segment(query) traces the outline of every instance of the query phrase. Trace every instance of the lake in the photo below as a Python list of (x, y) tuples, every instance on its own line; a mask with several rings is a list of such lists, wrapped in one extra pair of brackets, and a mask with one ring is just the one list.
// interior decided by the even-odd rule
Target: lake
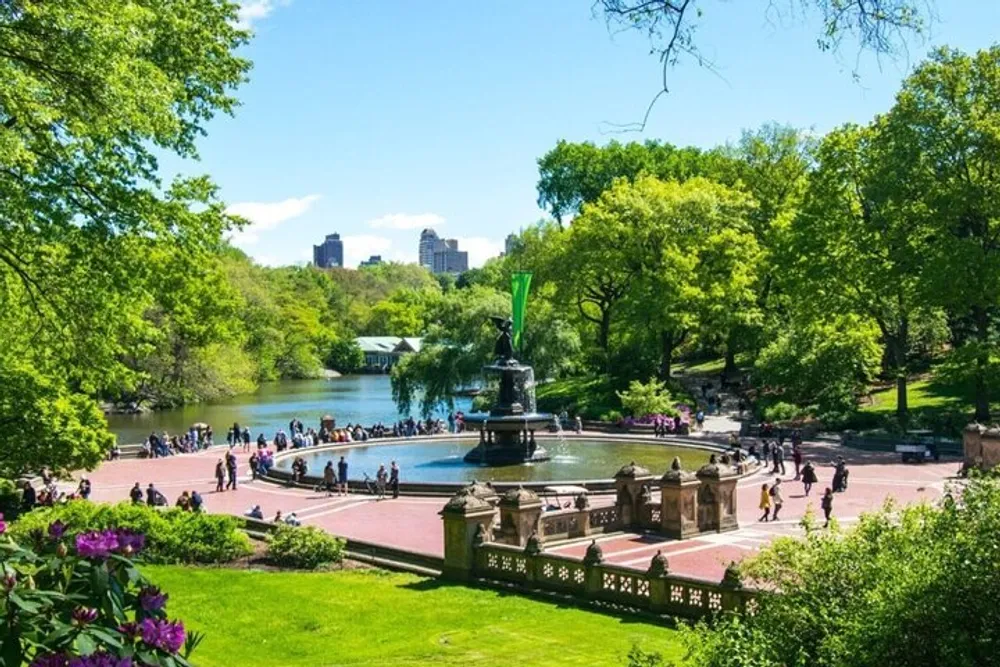
[[(227, 429), (235, 422), (250, 427), (254, 439), (260, 431), (270, 439), (279, 427), (288, 430), (289, 420), (297, 418), (307, 427), (319, 428), (319, 419), (326, 414), (333, 415), (338, 424), (359, 423), (368, 426), (380, 421), (388, 424), (401, 418), (392, 399), (390, 381), (388, 375), (359, 375), (328, 379), (279, 381), (262, 385), (257, 392), (214, 403), (195, 404), (173, 409), (133, 415), (108, 415), (110, 430), (117, 436), (120, 444), (140, 443), (153, 431), (179, 435), (197, 421), (210, 424), (216, 433), (215, 441), (224, 443)], [(456, 410), (470, 411), (471, 398), (456, 397)]]

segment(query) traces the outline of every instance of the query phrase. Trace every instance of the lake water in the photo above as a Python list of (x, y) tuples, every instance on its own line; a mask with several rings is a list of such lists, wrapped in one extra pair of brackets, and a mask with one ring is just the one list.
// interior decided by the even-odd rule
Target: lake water
[[(254, 438), (262, 431), (270, 439), (279, 427), (288, 430), (288, 422), (296, 417), (307, 427), (319, 428), (319, 419), (326, 414), (332, 415), (339, 425), (358, 422), (367, 426), (380, 421), (389, 424), (400, 419), (391, 395), (390, 381), (388, 375), (361, 375), (327, 379), (286, 381), (264, 384), (257, 392), (215, 403), (194, 404), (175, 409), (132, 415), (108, 415), (110, 430), (117, 436), (120, 444), (141, 443), (151, 432), (177, 434), (184, 432), (194, 423), (203, 422), (211, 425), (216, 432), (215, 441), (224, 443), (227, 429), (235, 422), (249, 427)], [(460, 397), (456, 399), (456, 410), (470, 411), (471, 399)]]

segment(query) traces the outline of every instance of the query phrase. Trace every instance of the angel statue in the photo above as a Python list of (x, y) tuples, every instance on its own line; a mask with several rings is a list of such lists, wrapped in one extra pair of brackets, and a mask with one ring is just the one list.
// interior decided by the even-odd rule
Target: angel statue
[(501, 362), (506, 362), (513, 359), (512, 322), (509, 318), (491, 316), (490, 319), (496, 327), (499, 332), (494, 348), (494, 356), (496, 361)]

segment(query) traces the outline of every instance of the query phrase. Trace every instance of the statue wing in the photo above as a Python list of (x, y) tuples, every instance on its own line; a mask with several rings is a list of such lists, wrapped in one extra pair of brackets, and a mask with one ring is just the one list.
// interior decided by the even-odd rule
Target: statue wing
[(490, 316), (489, 318), (492, 322), (498, 329), (502, 327), (506, 321), (506, 318), (495, 316)]

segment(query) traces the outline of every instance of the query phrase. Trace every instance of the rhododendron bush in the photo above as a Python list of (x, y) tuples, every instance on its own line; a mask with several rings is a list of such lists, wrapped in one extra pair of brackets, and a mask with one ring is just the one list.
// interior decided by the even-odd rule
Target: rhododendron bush
[[(123, 530), (108, 530), (78, 533), (71, 538), (66, 525), (56, 520), (44, 531), (36, 531), (32, 545), (22, 547), (5, 535), (0, 536), (0, 612), (0, 666), (15, 667), (27, 664), (33, 667), (188, 667), (187, 658), (201, 638), (185, 631), (183, 623), (166, 615), (167, 595), (151, 585), (131, 561), (145, 546), (145, 535)], [(7, 530), (0, 516), (0, 534)]]

